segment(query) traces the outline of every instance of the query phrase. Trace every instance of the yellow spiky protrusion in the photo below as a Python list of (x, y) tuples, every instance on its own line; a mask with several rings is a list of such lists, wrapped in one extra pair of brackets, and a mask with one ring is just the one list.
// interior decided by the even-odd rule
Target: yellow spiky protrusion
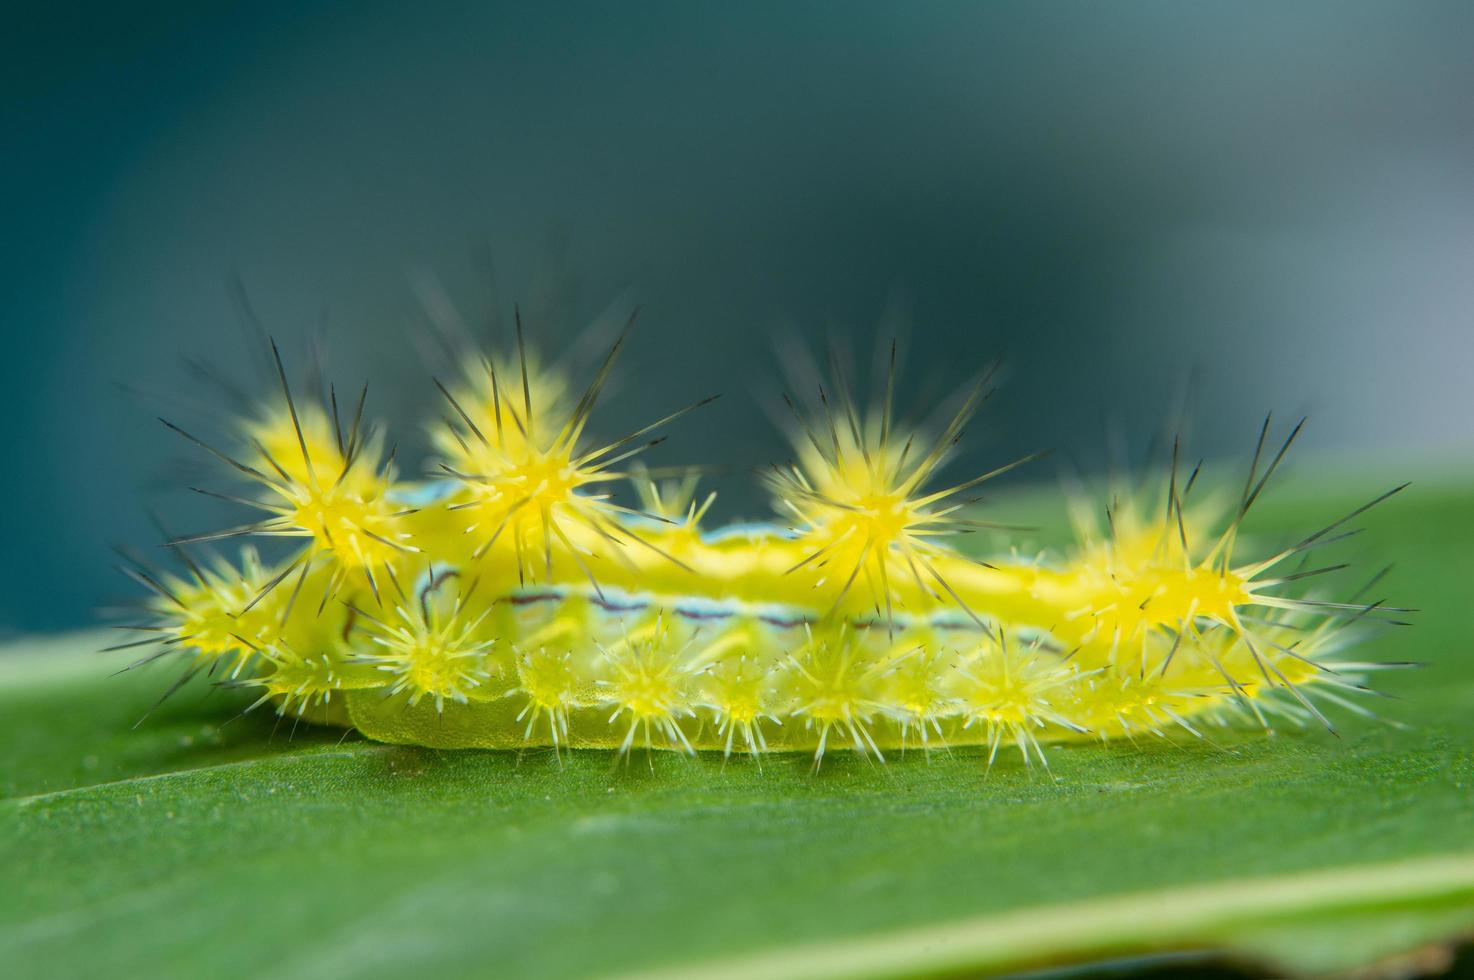
[[(1330, 603), (1275, 590), (1346, 568), (1343, 563), (1310, 568), (1271, 578), (1266, 575), (1293, 556), (1304, 556), (1339, 539), (1330, 535), (1362, 513), (1405, 488), (1406, 484), (1388, 491), (1317, 532), (1263, 560), (1235, 563), (1234, 553), (1242, 521), (1304, 427), (1301, 419), (1262, 472), (1260, 466), (1271, 421), (1265, 418), (1241, 497), (1230, 509), (1210, 503), (1189, 510), (1187, 501), (1199, 475), (1196, 467), (1184, 482), (1179, 476), (1176, 442), (1163, 500), (1153, 513), (1134, 498), (1116, 496), (1105, 512), (1107, 531), (1103, 536), (1083, 514), (1087, 509), (1076, 501), (1076, 526), (1083, 543), (1061, 591), (1077, 596), (1080, 603), (1055, 630), (1067, 642), (1109, 649), (1109, 663), (1127, 662), (1139, 656), (1143, 673), (1150, 659), (1148, 646), (1162, 647), (1161, 631), (1192, 638), (1199, 647), (1210, 632), (1214, 641), (1236, 643), (1252, 662), (1255, 674), (1272, 687), (1283, 684), (1293, 693), (1301, 670), (1292, 664), (1277, 678), (1262, 652), (1272, 647), (1286, 649), (1274, 618), (1282, 613), (1355, 614), (1366, 609), (1359, 603)], [(1212, 656), (1213, 669), (1233, 692), (1241, 687)], [(1181, 639), (1172, 642), (1161, 662), (1164, 669), (1170, 665)], [(1216, 534), (1209, 533), (1215, 523), (1223, 526)]]
[(1086, 641), (1099, 637), (1128, 646), (1156, 624), (1187, 624), (1204, 617), (1218, 623), (1236, 624), (1236, 609), (1252, 599), (1245, 578), (1234, 569), (1214, 567), (1190, 546), (1208, 524), (1206, 507), (1187, 516), (1176, 512), (1181, 500), (1167, 500), (1158, 514), (1149, 513), (1138, 499), (1117, 497), (1104, 513), (1108, 529), (1103, 535), (1091, 521), (1077, 518), (1077, 531), (1083, 544), (1072, 566), (1077, 577), (1071, 587), (1086, 600), (1070, 617), (1081, 621)]
[(570, 651), (539, 645), (534, 648), (517, 651), (515, 663), (518, 685), (511, 693), (526, 697), (526, 703), (516, 718), (517, 723), (526, 720), (524, 739), (531, 742), (539, 727), (546, 728), (549, 743), (556, 750), (569, 741), (569, 712), (585, 703), (580, 696), (583, 684)]
[(276, 413), (248, 427), (249, 438), (256, 451), (255, 468), (269, 476), (266, 485), (269, 492), (255, 505), (277, 516), (254, 525), (252, 533), (310, 538), (309, 557), (328, 555), (347, 568), (377, 567), (416, 551), (398, 519), (404, 509), (388, 500), (388, 489), (393, 483), (392, 461), (383, 460), (379, 435), (351, 433), (347, 444), (339, 443), (328, 417), (314, 405), (298, 414)]
[(816, 638), (811, 634), (803, 649), (788, 660), (792, 673), (792, 715), (803, 720), (808, 729), (816, 734), (817, 742), (814, 755), (815, 770), (821, 765), (831, 734), (836, 732), (849, 741), (851, 747), (862, 756), (871, 755), (880, 762), (884, 759), (869, 726), (887, 707), (880, 697), (876, 679), (882, 667), (861, 657), (857, 646), (842, 629), (837, 636)]
[(935, 742), (945, 747), (947, 738), (943, 723), (955, 713), (958, 701), (953, 691), (955, 684), (949, 684), (949, 666), (959, 659), (958, 652), (944, 645), (931, 646), (917, 645), (904, 650), (883, 669), (887, 709), (900, 728), (900, 743), (903, 751), (909, 745), (929, 750)]
[(192, 565), (193, 576), (189, 578), (168, 577), (170, 598), (154, 602), (156, 610), (165, 611), (164, 603), (178, 603), (178, 617), (174, 632), (176, 638), (195, 650), (201, 658), (224, 659), (226, 676), (238, 677), (260, 647), (274, 645), (281, 632), (280, 612), (269, 604), (253, 603), (273, 575), (263, 565), (255, 548), (242, 548), (241, 568), (237, 571), (221, 561)]
[(749, 645), (742, 636), (719, 652), (705, 652), (700, 673), (698, 701), (712, 716), (725, 758), (730, 757), (740, 737), (740, 747), (755, 758), (768, 749), (763, 730), (764, 724), (781, 724), (777, 716), (779, 711), (770, 673), (758, 659), (741, 649)]
[(1080, 674), (1073, 665), (1041, 652), (1038, 641), (1025, 645), (1010, 643), (1008, 635), (1000, 632), (995, 640), (982, 645), (958, 671), (962, 679), (958, 697), (965, 729), (977, 725), (985, 732), (990, 767), (1001, 745), (1014, 744), (1026, 762), (1031, 748), (1039, 762), (1048, 766), (1039, 743), (1039, 735), (1049, 726), (1084, 735), (1087, 730), (1069, 717), (1075, 707), (1070, 698), (1070, 688)]
[(795, 519), (806, 553), (788, 571), (805, 570), (838, 611), (858, 582), (887, 620), (893, 619), (899, 582), (916, 586), (915, 598), (934, 596), (955, 603), (981, 624), (978, 614), (968, 607), (937, 563), (957, 554), (945, 545), (946, 538), (977, 528), (995, 526), (963, 516), (964, 501), (959, 495), (1040, 455), (1034, 455), (942, 489), (927, 489), (946, 461), (963, 429), (986, 398), (991, 371), (974, 385), (948, 425), (933, 439), (917, 444), (917, 433), (895, 432), (892, 419), (895, 351), (892, 347), (883, 407), (862, 421), (842, 381), (836, 405), (820, 387), (821, 418), (817, 423), (795, 412), (797, 462), (771, 471), (768, 481), (782, 513)]
[(715, 490), (698, 499), (697, 492), (699, 474), (692, 472), (682, 474), (680, 478), (661, 481), (653, 478), (645, 467), (637, 463), (632, 469), (633, 482), (644, 513), (657, 521), (665, 524), (664, 535), (673, 541), (685, 545), (699, 544), (703, 520), (717, 499)]
[(338, 412), (335, 391), (332, 396), (332, 420), (320, 406), (298, 406), (292, 394), (275, 342), (271, 346), (285, 405), (244, 426), (247, 463), (224, 453), (164, 419), (165, 425), (264, 488), (254, 500), (206, 491), (198, 492), (268, 512), (268, 518), (226, 530), (172, 539), (175, 547), (248, 535), (307, 539), (306, 546), (260, 586), (249, 600), (240, 604), (227, 591), (210, 586), (207, 590), (219, 596), (222, 610), (250, 611), (290, 579), (282, 619), (289, 615), (308, 578), (323, 567), (331, 570), (319, 604), (319, 610), (349, 579), (366, 581), (377, 597), (378, 583), (374, 569), (388, 570), (392, 562), (418, 551), (400, 519), (408, 513), (390, 501), (388, 492), (395, 478), (392, 450), (388, 459), (380, 460), (380, 438), (361, 429), (365, 387), (346, 438)]
[[(439, 386), (450, 412), (436, 436), (438, 484), (402, 485), (358, 407), (345, 430), (332, 392), (325, 407), (297, 402), (276, 357), (282, 403), (243, 428), (246, 446), (229, 456), (188, 435), (254, 484), (259, 496), (226, 498), (268, 511), (265, 521), (168, 542), (190, 574), (169, 574), (124, 551), (128, 575), (152, 592), (135, 646), (155, 646), (137, 665), (179, 652), (187, 661), (182, 682), (201, 673), (254, 692), (283, 715), (355, 727), (374, 739), (438, 746), (647, 748), (680, 752), (807, 752), (816, 770), (836, 748), (882, 763), (893, 750), (980, 747), (989, 766), (1010, 745), (1026, 763), (1043, 763), (1045, 742), (1167, 736), (1206, 738), (1214, 724), (1330, 725), (1329, 708), (1369, 713), (1353, 701), (1367, 672), (1390, 666), (1343, 658), (1358, 634), (1388, 622), (1380, 601), (1329, 602), (1304, 590), (1342, 566), (1289, 566), (1341, 537), (1344, 525), (1390, 493), (1267, 557), (1241, 558), (1243, 521), (1301, 428), (1267, 456), (1267, 420), (1242, 491), (1229, 502), (1202, 499), (1197, 470), (1181, 478), (1177, 451), (1157, 497), (1118, 489), (1108, 507), (1078, 506), (1079, 547), (1061, 557), (984, 562), (960, 553), (949, 538), (989, 524), (968, 517), (966, 492), (1018, 463), (937, 490), (930, 487), (987, 389), (984, 377), (933, 439), (893, 424), (894, 351), (881, 409), (862, 419), (842, 380), (813, 420), (799, 419), (798, 462), (768, 477), (792, 529), (745, 525), (709, 533), (700, 527), (715, 495), (696, 498), (694, 475), (667, 482), (627, 460), (650, 445), (649, 433), (689, 408), (604, 445), (585, 440), (585, 429), (625, 338), (621, 337), (580, 398), (525, 350), (519, 326), (515, 356), (478, 360), (455, 387)], [(301, 539), (301, 547), (271, 563), (246, 548), (240, 568), (191, 554), (196, 543), (247, 534)], [(639, 509), (614, 502), (611, 487), (625, 480), (641, 495)]]
[(365, 631), (374, 652), (362, 654), (360, 662), (374, 666), (389, 676), (388, 695), (404, 695), (409, 706), (417, 705), (423, 697), (433, 703), (437, 712), (443, 711), (447, 701), (462, 705), (489, 680), (488, 655), (497, 638), (481, 629), (492, 607), (471, 605), (475, 592), (475, 582), (461, 589), (444, 575), (437, 580), (433, 566), (425, 570), (426, 581), (415, 590), (413, 597), (401, 596), (382, 619), (355, 607), (354, 611), (366, 621)]
[(653, 626), (639, 634), (600, 648), (607, 662), (608, 677), (600, 680), (601, 706), (613, 710), (608, 719), (610, 725), (629, 722), (619, 749), (623, 753), (629, 752), (637, 735), (642, 733), (646, 748), (652, 747), (652, 730), (664, 738), (668, 747), (691, 754), (695, 751), (679, 722), (691, 715), (691, 670), (683, 659), (685, 647), (672, 647), (670, 634), (663, 619), (657, 619)]
[(328, 654), (303, 654), (280, 642), (260, 650), (261, 659), (271, 666), (270, 672), (246, 682), (246, 686), (261, 689), (261, 696), (247, 710), (269, 702), (276, 703), (278, 714), (304, 715), (329, 705), (336, 691), (341, 698), (343, 678), (333, 657)]
[(568, 562), (597, 586), (589, 561), (602, 551), (619, 557), (632, 544), (677, 562), (623, 519), (638, 513), (611, 500), (607, 488), (630, 475), (614, 468), (660, 440), (639, 442), (656, 429), (706, 402), (700, 402), (611, 442), (592, 446), (585, 444), (585, 428), (629, 331), (619, 338), (583, 396), (571, 408), (550, 393), (535, 397), (518, 318), (519, 374), (513, 378), (501, 378), (493, 361), (485, 360), (477, 368), (487, 373), (492, 395), (467, 406), (442, 384), (438, 387), (456, 415), (446, 423), (454, 443), (446, 447), (442, 470), (461, 484), (461, 495), (448, 506), (463, 513), (464, 533), (477, 540), (470, 556), (478, 561), (497, 545), (514, 560), (520, 581), (553, 579), (555, 558)]

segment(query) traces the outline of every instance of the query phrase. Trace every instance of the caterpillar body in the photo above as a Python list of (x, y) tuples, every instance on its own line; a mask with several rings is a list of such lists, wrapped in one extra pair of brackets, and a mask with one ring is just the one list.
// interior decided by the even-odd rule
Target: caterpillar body
[[(950, 538), (989, 524), (972, 518), (966, 493), (1012, 465), (937, 489), (937, 476), (988, 390), (984, 377), (933, 438), (893, 424), (894, 350), (881, 404), (862, 415), (842, 378), (814, 416), (794, 410), (795, 462), (766, 476), (788, 526), (700, 527), (713, 495), (697, 502), (692, 479), (660, 485), (630, 463), (659, 428), (702, 402), (605, 445), (591, 444), (584, 430), (624, 340), (623, 335), (577, 401), (557, 374), (529, 364), (519, 325), (515, 357), (473, 359), (459, 384), (438, 386), (447, 410), (433, 434), (439, 456), (433, 481), (401, 483), (381, 436), (364, 425), (362, 395), (349, 421), (333, 391), (325, 405), (298, 404), (276, 354), (281, 403), (241, 426), (240, 449), (228, 454), (165, 422), (258, 487), (253, 495), (226, 498), (265, 511), (265, 518), (222, 531), (170, 540), (188, 572), (173, 574), (137, 564), (126, 571), (150, 590), (148, 622), (132, 625), (155, 647), (139, 664), (174, 655), (188, 660), (186, 677), (205, 670), (285, 714), (357, 729), (371, 739), (439, 747), (704, 750), (752, 754), (849, 750), (880, 760), (897, 750), (983, 745), (989, 765), (1004, 746), (1042, 764), (1042, 742), (1181, 733), (1201, 737), (1205, 726), (1245, 719), (1261, 726), (1326, 720), (1327, 705), (1367, 714), (1350, 696), (1379, 665), (1346, 659), (1355, 640), (1389, 611), (1378, 602), (1331, 602), (1300, 593), (1301, 583), (1342, 566), (1306, 567), (1306, 556), (1341, 537), (1345, 524), (1396, 489), (1291, 546), (1248, 562), (1236, 556), (1240, 525), (1300, 430), (1269, 454), (1267, 419), (1242, 494), (1215, 504), (1174, 461), (1158, 499), (1113, 501), (1100, 529), (1081, 516), (1077, 550), (1060, 558), (981, 560), (955, 549)], [(197, 551), (208, 542), (247, 535), (296, 537), (303, 545), (286, 560), (268, 565), (247, 545), (238, 565)], [(616, 481), (636, 482), (642, 506), (615, 503), (608, 489)]]

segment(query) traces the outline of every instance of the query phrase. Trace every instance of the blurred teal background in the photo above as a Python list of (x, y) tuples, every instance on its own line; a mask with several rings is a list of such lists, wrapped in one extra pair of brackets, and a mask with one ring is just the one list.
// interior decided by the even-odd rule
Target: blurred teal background
[(1144, 437), (1163, 423), (1190, 373), (1196, 451), (1243, 453), (1264, 410), (1312, 413), (1307, 450), (1384, 464), (1466, 460), (1474, 443), (1474, 328), (1474, 5), (1463, 3), (1056, 4), (692, 3), (497, 5), (269, 2), (250, 4), (10, 5), (0, 46), (4, 150), (0, 157), (3, 436), (11, 464), (1, 492), (0, 632), (80, 626), (128, 586), (109, 569), (109, 542), (152, 548), (151, 507), (182, 531), (228, 519), (171, 487), (204, 479), (177, 461), (198, 459), (153, 420), (160, 413), (208, 432), (225, 397), (194, 377), (180, 356), (207, 358), (247, 384), (253, 379), (226, 283), (238, 275), (260, 317), (301, 365), (306, 338), (324, 322), (328, 362), (341, 389), (372, 379), (371, 410), (393, 420), (411, 473), (424, 452), (420, 420), (435, 403), (415, 338), (425, 335), (425, 300), (448, 296), (474, 328), (520, 299), (544, 336), (572, 337), (579, 321), (641, 302), (643, 321), (605, 419), (612, 433), (716, 390), (728, 397), (674, 430), (661, 462), (722, 461), (723, 515), (763, 512), (744, 470), (785, 453), (754, 393), (774, 387), (773, 336), (840, 337), (862, 352), (897, 330), (908, 338), (910, 391), (946, 391), (996, 352), (1008, 355), (1006, 383), (974, 430), (970, 459), (987, 465), (1046, 446), (1087, 471), (1101, 467), (1112, 430)]

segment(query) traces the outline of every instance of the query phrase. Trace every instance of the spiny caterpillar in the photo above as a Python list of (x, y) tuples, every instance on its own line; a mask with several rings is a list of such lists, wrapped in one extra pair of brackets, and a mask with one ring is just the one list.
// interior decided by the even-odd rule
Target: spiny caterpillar
[[(252, 486), (243, 496), (206, 491), (264, 515), (234, 528), (169, 540), (188, 572), (171, 574), (137, 563), (125, 571), (151, 591), (141, 644), (158, 644), (139, 664), (176, 654), (189, 662), (181, 683), (204, 670), (291, 717), (354, 728), (373, 740), (438, 747), (658, 749), (812, 753), (816, 768), (831, 747), (882, 760), (889, 751), (982, 745), (990, 766), (1002, 746), (1044, 763), (1041, 742), (1184, 732), (1203, 738), (1205, 726), (1247, 719), (1268, 730), (1276, 718), (1327, 725), (1324, 705), (1370, 714), (1350, 698), (1379, 664), (1344, 659), (1357, 634), (1393, 610), (1355, 595), (1343, 603), (1303, 594), (1301, 583), (1344, 566), (1306, 567), (1308, 554), (1347, 535), (1346, 524), (1401, 486), (1278, 552), (1251, 559), (1238, 555), (1241, 526), (1301, 429), (1268, 454), (1266, 418), (1242, 492), (1227, 505), (1193, 497), (1200, 469), (1183, 476), (1176, 445), (1162, 491), (1112, 501), (1098, 523), (1080, 506), (1077, 548), (1065, 557), (978, 559), (955, 547), (957, 536), (994, 525), (971, 518), (969, 491), (1019, 463), (946, 485), (937, 478), (989, 389), (986, 375), (969, 390), (949, 423), (931, 436), (894, 422), (895, 346), (877, 406), (863, 412), (840, 376), (810, 413), (793, 408), (794, 461), (765, 475), (786, 526), (740, 525), (708, 532), (700, 526), (715, 494), (697, 502), (694, 479), (659, 483), (634, 458), (662, 439), (653, 433), (702, 402), (604, 444), (585, 431), (628, 332), (628, 326), (578, 399), (559, 374), (529, 361), (519, 321), (512, 356), (471, 358), (457, 383), (435, 381), (446, 410), (433, 429), (435, 479), (401, 483), (381, 435), (364, 423), (364, 394), (348, 419), (333, 390), (322, 405), (296, 399), (273, 342), (280, 401), (239, 426), (238, 447), (226, 452), (165, 421)], [(296, 538), (301, 545), (282, 562), (266, 563), (247, 545), (237, 565), (192, 551), (207, 542), (247, 535)], [(616, 503), (610, 487), (634, 482), (641, 506)]]

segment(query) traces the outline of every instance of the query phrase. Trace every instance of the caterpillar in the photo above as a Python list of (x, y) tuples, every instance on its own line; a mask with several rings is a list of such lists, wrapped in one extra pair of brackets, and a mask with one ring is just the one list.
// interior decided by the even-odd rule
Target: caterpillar
[[(285, 716), (357, 730), (372, 740), (443, 748), (664, 750), (731, 754), (810, 753), (816, 769), (832, 748), (882, 761), (893, 752), (980, 745), (990, 767), (1003, 748), (1046, 766), (1045, 743), (1180, 734), (1203, 739), (1208, 725), (1317, 722), (1333, 730), (1329, 708), (1371, 715), (1356, 699), (1371, 671), (1403, 665), (1355, 660), (1356, 642), (1395, 611), (1359, 593), (1340, 603), (1303, 591), (1342, 565), (1308, 567), (1312, 553), (1348, 535), (1347, 524), (1404, 487), (1395, 488), (1287, 547), (1266, 555), (1241, 556), (1241, 525), (1300, 433), (1303, 421), (1271, 452), (1267, 418), (1237, 499), (1201, 491), (1201, 464), (1185, 474), (1176, 442), (1163, 488), (1104, 506), (1102, 524), (1078, 507), (1076, 547), (1061, 556), (979, 558), (958, 547), (959, 536), (996, 525), (974, 518), (969, 493), (1031, 457), (952, 484), (939, 480), (963, 431), (991, 390), (991, 372), (970, 387), (948, 422), (932, 435), (896, 422), (894, 344), (880, 399), (863, 410), (841, 375), (818, 389), (817, 410), (792, 409), (793, 461), (763, 474), (782, 523), (703, 528), (715, 494), (697, 499), (695, 478), (660, 481), (640, 464), (664, 426), (710, 401), (697, 402), (606, 444), (591, 440), (586, 428), (628, 336), (633, 317), (581, 394), (528, 353), (519, 318), (512, 352), (468, 358), (459, 379), (433, 382), (445, 408), (431, 429), (435, 458), (430, 479), (401, 481), (382, 432), (364, 421), (366, 386), (354, 404), (296, 398), (274, 341), (270, 345), (280, 397), (239, 424), (234, 446), (222, 450), (167, 420), (160, 421), (249, 485), (242, 493), (199, 491), (254, 510), (258, 518), (224, 530), (169, 539), (185, 570), (165, 572), (137, 559), (123, 569), (148, 591), (138, 645), (153, 647), (134, 666), (173, 656), (186, 661), (179, 684), (204, 671)], [(248, 543), (233, 564), (213, 551), (214, 543), (252, 536), (294, 538), (295, 551), (269, 563)], [(639, 504), (617, 503), (615, 485), (634, 484)]]

